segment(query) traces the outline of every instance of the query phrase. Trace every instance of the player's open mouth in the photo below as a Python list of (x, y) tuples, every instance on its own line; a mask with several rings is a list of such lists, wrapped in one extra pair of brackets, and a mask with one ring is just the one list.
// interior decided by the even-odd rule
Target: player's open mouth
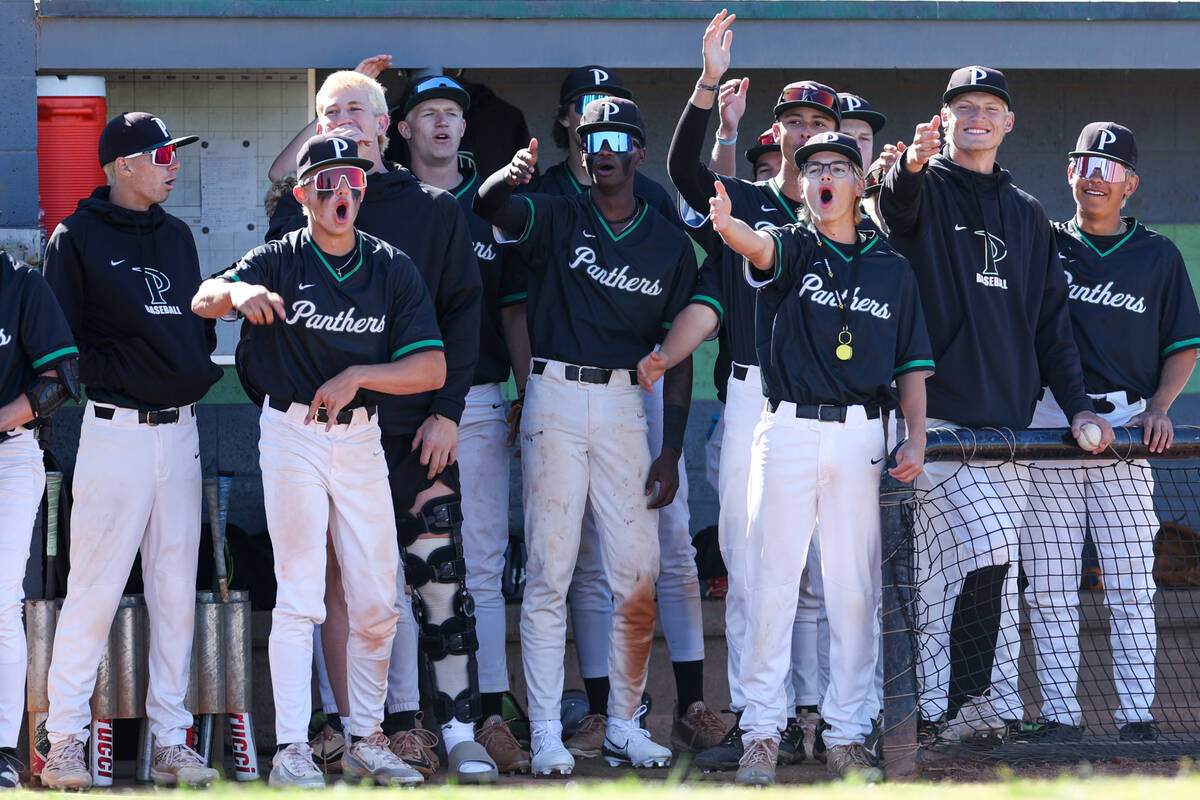
[(833, 197), (834, 196), (831, 188), (827, 187), (822, 187), (819, 191), (819, 198), (820, 202), (823, 206), (827, 206), (832, 203)]
[(964, 132), (971, 135), (984, 135), (990, 133), (990, 130), (986, 128), (974, 127), (969, 127), (964, 129)]
[(448, 142), (450, 139), (449, 134), (445, 133), (436, 133), (433, 137), (434, 141), (442, 143)]
[(335, 220), (340, 224), (344, 224), (348, 221), (349, 215), (349, 203), (343, 200), (336, 203), (334, 210)]
[(1091, 189), (1085, 189), (1084, 194), (1091, 196), (1099, 197), (1103, 197), (1106, 195), (1102, 192), (1097, 190)]

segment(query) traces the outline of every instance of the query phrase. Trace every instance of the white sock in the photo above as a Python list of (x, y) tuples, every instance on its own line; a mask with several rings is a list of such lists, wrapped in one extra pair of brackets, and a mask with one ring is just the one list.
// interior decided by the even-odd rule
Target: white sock
[[(442, 734), (448, 755), (458, 744), (467, 741), (474, 742), (474, 725), (469, 722), (464, 722), (453, 719), (442, 726)], [(473, 773), (490, 771), (494, 765), (481, 761), (468, 760), (460, 763), (457, 770), (464, 773)]]

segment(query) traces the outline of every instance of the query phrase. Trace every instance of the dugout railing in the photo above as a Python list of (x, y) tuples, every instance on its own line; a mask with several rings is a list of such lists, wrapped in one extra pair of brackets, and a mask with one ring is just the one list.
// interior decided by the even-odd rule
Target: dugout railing
[[(1172, 447), (1163, 454), (1151, 454), (1142, 442), (1141, 428), (1116, 428), (1116, 440), (1101, 456), (1083, 452), (1067, 430), (934, 429), (927, 432), (926, 474), (938, 473), (938, 480), (903, 485), (884, 473), (881, 488), (882, 550), (882, 651), (884, 662), (883, 762), (888, 778), (917, 775), (922, 765), (954, 759), (978, 763), (1069, 763), (1118, 757), (1145, 761), (1200, 756), (1200, 535), (1200, 428), (1177, 426)], [(944, 574), (957, 568), (946, 552), (938, 550), (936, 533), (964, 517), (979, 525), (990, 513), (993, 528), (1010, 527), (1021, 557), (1012, 561), (1008, 604), (1001, 618), (1001, 640), (991, 672), (995, 705), (1009, 716), (1021, 714), (1002, 738), (966, 742), (943, 738), (920, 714), (937, 689), (926, 686), (933, 641), (929, 596), (945, 586)], [(1146, 668), (1152, 668), (1154, 741), (1124, 741), (1119, 719), (1125, 708), (1113, 674), (1113, 654), (1120, 651), (1123, 680), (1129, 675), (1128, 660), (1146, 647), (1130, 648), (1111, 633), (1113, 619), (1154, 631), (1155, 653)], [(1028, 542), (1077, 537), (1063, 521), (1084, 523), (1084, 544), (1053, 566), (1078, 576), (1078, 637), (1072, 642), (1069, 627), (1035, 642), (1035, 631), (1047, 634), (1047, 593), (1032, 597), (1027, 572), (1047, 569), (1050, 559), (1035, 556)], [(1095, 540), (1124, 535), (1111, 521), (1128, 517), (1129, 537), (1154, 537), (1153, 566), (1135, 561), (1152, 570), (1153, 620), (1112, 606), (1130, 593), (1120, 588), (1138, 576), (1103, 573)], [(1044, 652), (1071, 646), (1078, 655), (1078, 679), (1074, 685), (1050, 685), (1054, 696), (1076, 695), (1081, 731), (1039, 739), (1039, 721), (1045, 696), (1040, 682), (1063, 673), (1037, 667), (1059, 664)], [(983, 502), (957, 488), (982, 476), (1001, 485), (1000, 498)], [(1091, 488), (1106, 479), (1120, 484), (1119, 491)], [(1108, 497), (1102, 512), (1090, 511), (1089, 503)], [(947, 509), (947, 497), (957, 497), (963, 507)], [(1031, 616), (1031, 599), (1038, 603), (1037, 626)], [(1065, 492), (1069, 500), (1047, 498)]]

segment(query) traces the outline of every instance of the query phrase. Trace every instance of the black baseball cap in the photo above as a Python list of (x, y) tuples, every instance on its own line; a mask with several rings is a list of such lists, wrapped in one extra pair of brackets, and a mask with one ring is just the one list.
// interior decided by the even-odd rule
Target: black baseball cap
[(643, 145), (646, 140), (644, 119), (637, 105), (630, 99), (619, 97), (608, 97), (591, 101), (583, 112), (577, 133), (581, 138), (594, 131), (601, 130), (614, 130), (633, 134)]
[(125, 157), (168, 145), (183, 146), (198, 141), (199, 136), (172, 137), (163, 121), (157, 117), (145, 112), (127, 112), (112, 119), (104, 126), (99, 139), (98, 153), (101, 166), (111, 163), (119, 157)]
[(433, 99), (448, 99), (459, 104), (465, 114), (470, 106), (470, 96), (466, 89), (454, 79), (441, 75), (431, 75), (413, 81), (408, 85), (402, 105), (402, 116), (406, 116), (418, 104)]
[(777, 119), (786, 110), (796, 107), (809, 107), (826, 113), (840, 126), (841, 115), (836, 91), (827, 85), (810, 81), (801, 81), (788, 84), (781, 92), (774, 108), (774, 114)]
[(872, 108), (868, 101), (860, 96), (849, 93), (838, 93), (839, 108), (842, 119), (854, 119), (863, 121), (868, 123), (874, 133), (878, 133), (886, 123), (886, 116)]
[(1084, 127), (1079, 136), (1074, 150), (1069, 153), (1070, 157), (1083, 156), (1097, 156), (1119, 162), (1136, 171), (1138, 154), (1135, 136), (1129, 128), (1113, 122), (1092, 122)]
[(1002, 99), (1011, 110), (1012, 104), (1006, 79), (1002, 72), (988, 67), (973, 65), (959, 68), (953, 72), (943, 96), (943, 103), (947, 104), (956, 96), (970, 92), (985, 92)]
[(781, 149), (775, 135), (774, 128), (770, 127), (758, 137), (758, 143), (745, 151), (745, 156), (748, 161), (753, 167), (761, 156), (769, 152), (780, 152)]
[(298, 180), (303, 180), (313, 173), (329, 167), (342, 165), (359, 167), (366, 171), (373, 167), (373, 161), (358, 157), (357, 144), (354, 140), (337, 136), (336, 132), (313, 135), (301, 145), (297, 159), (297, 168)]
[(602, 93), (622, 98), (631, 99), (634, 93), (625, 87), (619, 74), (613, 69), (596, 65), (587, 65), (570, 70), (560, 86), (559, 105), (565, 105), (575, 97), (588, 93)]
[(865, 174), (864, 196), (870, 196), (880, 191), (886, 171), (884, 164), (881, 158), (877, 158), (871, 165)]
[(808, 139), (804, 145), (796, 149), (794, 153), (794, 163), (798, 166), (805, 162), (810, 156), (818, 152), (835, 152), (846, 156), (861, 169), (863, 165), (861, 152), (855, 139), (847, 134), (831, 131), (816, 134)]

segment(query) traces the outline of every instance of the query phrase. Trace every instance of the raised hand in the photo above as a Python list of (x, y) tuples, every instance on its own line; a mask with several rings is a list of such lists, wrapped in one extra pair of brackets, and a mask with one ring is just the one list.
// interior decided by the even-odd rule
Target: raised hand
[(714, 181), (715, 196), (710, 199), (710, 217), (714, 230), (720, 232), (728, 227), (731, 219), (731, 202), (722, 181)]
[(912, 144), (904, 151), (905, 159), (905, 167), (912, 172), (920, 171), (928, 161), (941, 150), (941, 136), (940, 132), (941, 120), (940, 115), (936, 115), (927, 123), (921, 123), (916, 126)]
[(732, 40), (732, 33), (729, 29), (737, 14), (730, 14), (723, 8), (712, 20), (706, 28), (703, 36), (702, 51), (703, 64), (702, 81), (711, 84), (717, 84), (728, 69), (730, 62), (730, 51)]
[(357, 65), (354, 71), (372, 78), (376, 78), (392, 65), (392, 56), (387, 54), (382, 54), (366, 58)]
[(735, 79), (724, 82), (719, 92), (718, 99), (721, 132), (731, 135), (722, 137), (728, 139), (737, 132), (741, 120), (745, 112), (750, 78)]
[(538, 160), (538, 145), (537, 138), (532, 138), (529, 143), (528, 147), (520, 150), (514, 155), (512, 160), (505, 168), (504, 180), (510, 185), (514, 186), (529, 183), (534, 173)]

